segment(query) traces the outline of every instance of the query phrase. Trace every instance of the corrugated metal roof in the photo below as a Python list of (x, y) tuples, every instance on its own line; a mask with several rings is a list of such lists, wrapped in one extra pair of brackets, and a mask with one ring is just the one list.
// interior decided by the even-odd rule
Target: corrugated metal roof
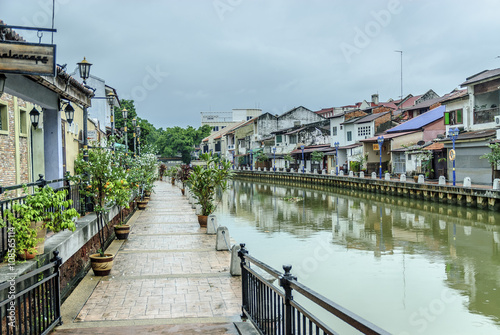
[(414, 118), (409, 120), (402, 124), (388, 130), (387, 131), (388, 134), (391, 133), (403, 132), (415, 130), (419, 130), (423, 127), (429, 124), (438, 120), (444, 116), (445, 106), (440, 106), (436, 108), (420, 115)]
[[(413, 133), (417, 132), (415, 131), (409, 131), (405, 132), (398, 133), (384, 134), (380, 135), (383, 136), (385, 140), (394, 138), (402, 136)], [(367, 143), (373, 142), (377, 142), (377, 140), (379, 136), (375, 136), (375, 137), (360, 140), (360, 142), (369, 142)]]
[(461, 84), (461, 87), (463, 87), (480, 81), (498, 76), (500, 76), (500, 68), (496, 68), (498, 69), (490, 70), (486, 70), (467, 78), (465, 82)]
[(353, 123), (357, 124), (370, 122), (380, 117), (389, 113), (391, 112), (382, 112), (384, 113), (379, 113), (371, 114), (361, 118), (357, 120)]

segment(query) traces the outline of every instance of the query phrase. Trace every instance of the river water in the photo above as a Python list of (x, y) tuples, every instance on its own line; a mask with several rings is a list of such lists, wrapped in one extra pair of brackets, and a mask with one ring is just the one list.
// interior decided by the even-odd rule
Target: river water
[[(274, 185), (248, 181), (234, 180), (230, 190), (225, 193), (216, 213), (220, 225), (227, 226), (231, 237), (238, 243), (245, 243), (250, 254), (281, 271), (283, 264), (292, 264), (292, 272), (300, 282), (371, 322), (394, 334), (500, 334), (500, 225), (500, 215), (493, 212), (376, 194), (331, 188)], [(312, 312), (343, 334), (357, 333), (311, 305)]]

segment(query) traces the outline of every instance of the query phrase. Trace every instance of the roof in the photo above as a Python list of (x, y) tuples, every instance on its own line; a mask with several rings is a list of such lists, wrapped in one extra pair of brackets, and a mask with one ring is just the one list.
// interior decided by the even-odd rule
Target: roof
[[(397, 133), (386, 134), (380, 135), (383, 136), (385, 140), (394, 138), (402, 136), (409, 134), (415, 133), (417, 131), (409, 131), (405, 132)], [(363, 139), (359, 141), (362, 142), (369, 142), (367, 143), (373, 142), (377, 142), (377, 140), (379, 136), (375, 136), (367, 139)]]
[(228, 133), (243, 124), (248, 122), (250, 122), (246, 120), (239, 123), (234, 124), (230, 125), (211, 134), (203, 139), (202, 142), (206, 142), (210, 139), (218, 139), (222, 137), (224, 135)]
[(458, 136), (456, 141), (474, 139), (488, 138), (489, 137), (496, 136), (496, 129), (484, 129), (486, 130), (481, 130), (477, 131), (460, 133)]
[(440, 142), (435, 142), (430, 145), (424, 148), (427, 150), (440, 150), (444, 148), (444, 143)]
[(440, 119), (444, 117), (445, 106), (440, 106), (429, 111), (407, 121), (391, 129), (387, 130), (387, 133), (393, 133), (409, 131), (422, 129), (423, 127)]
[[(355, 124), (364, 123), (370, 122), (380, 117), (389, 113), (391, 112), (384, 112), (382, 113), (377, 113), (368, 115), (354, 121)], [(343, 123), (348, 123), (346, 122), (345, 122)]]
[(443, 100), (441, 100), (442, 103), (451, 101), (457, 99), (464, 98), (462, 97), (467, 97), (468, 99), (468, 94), (467, 89), (463, 89), (461, 90), (455, 89), (447, 95), (445, 97)]
[(467, 78), (465, 82), (461, 84), (461, 87), (467, 86), (478, 82), (483, 80), (488, 79), (495, 77), (500, 76), (500, 68), (492, 70), (485, 70)]
[[(324, 152), (332, 150), (332, 148), (329, 144), (326, 144), (322, 145), (304, 146), (304, 153), (308, 153), (317, 151), (320, 152)], [(293, 154), (302, 153), (302, 149), (300, 148), (294, 150), (289, 154)]]

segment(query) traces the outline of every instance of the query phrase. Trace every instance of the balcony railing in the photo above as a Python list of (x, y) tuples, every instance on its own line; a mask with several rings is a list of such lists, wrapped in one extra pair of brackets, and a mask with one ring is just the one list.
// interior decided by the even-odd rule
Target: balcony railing
[(494, 107), (496, 108), (484, 109), (474, 109), (474, 124), (480, 124), (494, 122), (495, 120), (495, 116), (500, 115), (500, 112), (498, 107)]

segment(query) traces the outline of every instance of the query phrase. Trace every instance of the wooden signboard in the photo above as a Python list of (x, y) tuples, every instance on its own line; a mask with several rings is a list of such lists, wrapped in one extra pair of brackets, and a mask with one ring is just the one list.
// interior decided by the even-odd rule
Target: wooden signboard
[(38, 75), (44, 75), (55, 76), (56, 72), (55, 45), (26, 43), (6, 41), (0, 41), (0, 72), (7, 73), (27, 74)]
[(376, 143), (374, 144), (373, 145), (373, 150), (375, 151), (379, 151), (379, 145), (380, 144)]

